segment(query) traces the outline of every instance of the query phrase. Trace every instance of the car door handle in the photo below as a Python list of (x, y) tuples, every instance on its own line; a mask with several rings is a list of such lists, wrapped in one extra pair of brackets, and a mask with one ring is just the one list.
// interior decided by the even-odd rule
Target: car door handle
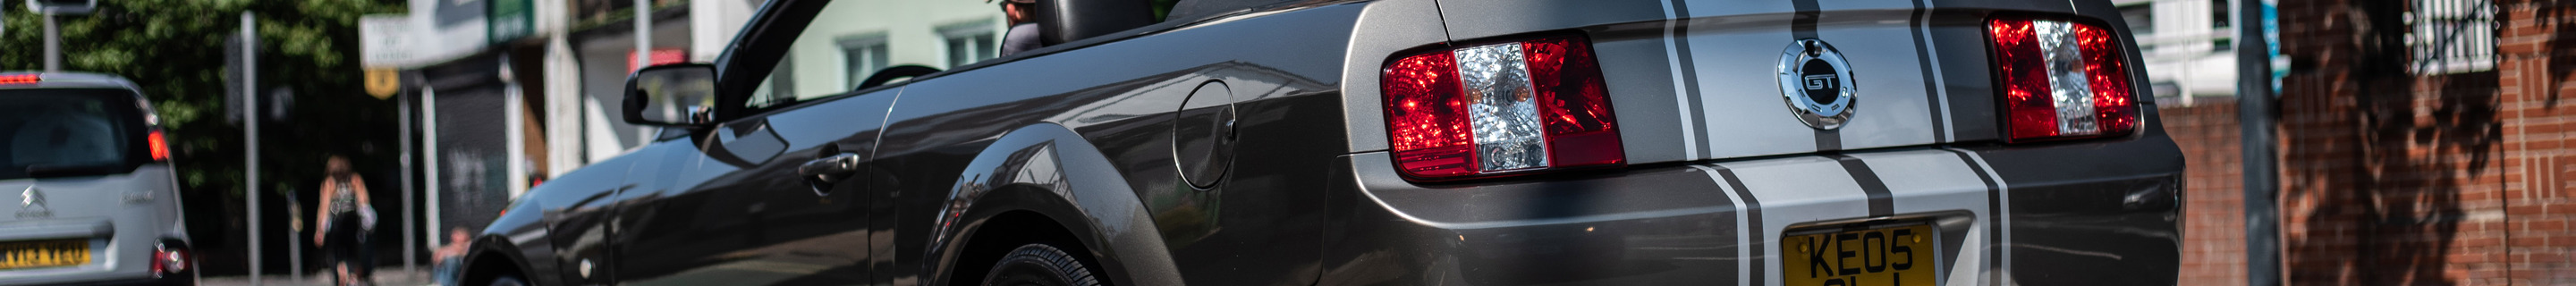
[(828, 190), (828, 185), (848, 179), (853, 174), (860, 170), (861, 156), (855, 153), (840, 153), (831, 156), (815, 159), (807, 162), (798, 169), (798, 174), (815, 187), (817, 192), (823, 192)]

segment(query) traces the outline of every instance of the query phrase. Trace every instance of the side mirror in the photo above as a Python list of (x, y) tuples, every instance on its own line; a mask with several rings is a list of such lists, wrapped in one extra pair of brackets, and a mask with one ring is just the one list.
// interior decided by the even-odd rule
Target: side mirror
[(628, 124), (663, 126), (692, 126), (716, 123), (716, 69), (712, 65), (691, 63), (653, 66), (639, 70), (628, 79), (623, 104), (623, 116)]

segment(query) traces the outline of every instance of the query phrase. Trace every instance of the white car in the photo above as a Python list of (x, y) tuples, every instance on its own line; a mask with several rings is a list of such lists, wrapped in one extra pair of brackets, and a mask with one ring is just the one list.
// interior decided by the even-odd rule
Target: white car
[(0, 285), (195, 285), (196, 278), (169, 151), (151, 108), (134, 83), (115, 76), (73, 73), (0, 73), (0, 189), (10, 200), (0, 205), (0, 250)]

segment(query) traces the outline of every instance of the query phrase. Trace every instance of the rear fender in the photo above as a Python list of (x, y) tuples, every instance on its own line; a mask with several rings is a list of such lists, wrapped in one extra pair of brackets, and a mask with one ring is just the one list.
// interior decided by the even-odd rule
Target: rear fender
[[(487, 235), (474, 239), (471, 247), (459, 266), (458, 283), (472, 283), (500, 275), (499, 270), (505, 269), (514, 271), (519, 274), (520, 278), (536, 285), (557, 285), (557, 279), (551, 275), (531, 275), (537, 273), (527, 266), (532, 265), (521, 252), (517, 245), (505, 237), (498, 235)], [(497, 261), (507, 261), (506, 265), (480, 265), (484, 263), (493, 263)], [(492, 259), (496, 255), (500, 259)]]
[(1073, 234), (1102, 267), (1116, 285), (1179, 285), (1181, 281), (1170, 255), (1146, 209), (1112, 163), (1096, 147), (1066, 127), (1051, 123), (1040, 123), (1012, 130), (981, 151), (957, 178), (935, 221), (928, 257), (936, 257), (923, 269), (933, 269), (932, 276), (942, 280), (927, 285), (941, 285), (951, 280), (966, 242), (980, 225), (999, 214), (1012, 211), (1031, 211), (1048, 217)]
[[(541, 205), (532, 197), (523, 197), (520, 201), (511, 205), (510, 209), (478, 233), (471, 239), (467, 253), (461, 265), (460, 281), (477, 281), (472, 279), (493, 277), (489, 270), (508, 269), (517, 272), (521, 278), (535, 285), (563, 285), (562, 278), (572, 274), (563, 272), (557, 267), (552, 242), (544, 238), (551, 236), (548, 230), (539, 220), (543, 211), (534, 210)], [(501, 256), (500, 261), (507, 261), (509, 265), (476, 265), (492, 261), (491, 256)], [(450, 243), (469, 243), (464, 241)]]

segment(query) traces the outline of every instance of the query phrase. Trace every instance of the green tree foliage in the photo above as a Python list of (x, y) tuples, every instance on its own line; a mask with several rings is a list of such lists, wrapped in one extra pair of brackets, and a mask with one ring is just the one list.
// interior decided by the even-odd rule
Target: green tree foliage
[[(316, 189), (325, 155), (346, 154), (372, 177), (390, 176), (398, 127), (395, 102), (368, 97), (361, 88), (356, 21), (361, 14), (403, 13), (403, 1), (379, 0), (100, 0), (96, 14), (56, 17), (62, 32), (63, 70), (119, 75), (138, 83), (162, 120), (192, 213), (237, 218), (242, 191), (243, 140), (240, 126), (224, 119), (227, 109), (224, 43), (239, 30), (241, 12), (253, 12), (261, 45), (258, 77), (262, 92), (283, 88), (293, 90), (293, 105), (287, 120), (263, 123), (263, 186), (277, 194)], [(0, 11), (0, 24), (6, 27), (0, 36), (0, 71), (42, 70), (42, 17), (20, 6)], [(240, 228), (238, 218), (217, 222), (191, 221), (201, 242)], [(369, 180), (381, 190), (395, 187), (396, 180)]]

